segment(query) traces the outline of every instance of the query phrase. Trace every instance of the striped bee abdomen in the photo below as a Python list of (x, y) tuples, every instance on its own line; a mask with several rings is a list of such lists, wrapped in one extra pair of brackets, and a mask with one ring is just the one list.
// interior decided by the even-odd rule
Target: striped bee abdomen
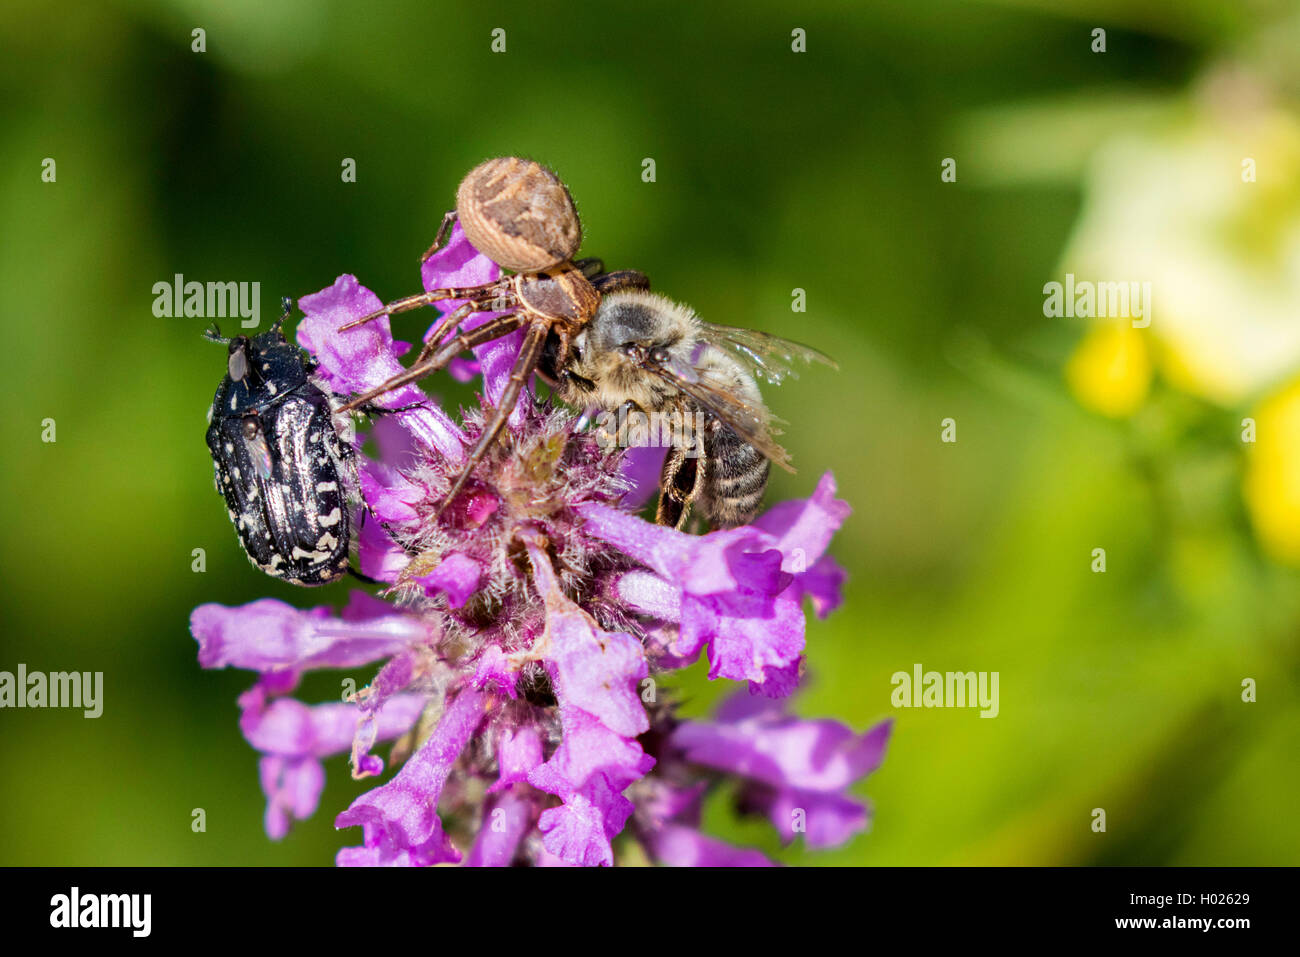
[(714, 420), (706, 437), (706, 472), (700, 505), (708, 521), (716, 528), (726, 528), (746, 524), (756, 515), (762, 502), (770, 471), (770, 462), (752, 446), (746, 443), (731, 430)]

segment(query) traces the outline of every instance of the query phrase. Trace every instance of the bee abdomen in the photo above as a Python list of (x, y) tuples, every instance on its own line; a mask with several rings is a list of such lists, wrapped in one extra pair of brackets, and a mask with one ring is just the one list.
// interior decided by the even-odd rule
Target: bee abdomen
[(730, 430), (723, 428), (714, 433), (710, 445), (702, 506), (705, 516), (714, 527), (726, 528), (748, 523), (760, 509), (771, 466), (768, 460), (752, 446), (744, 442)]

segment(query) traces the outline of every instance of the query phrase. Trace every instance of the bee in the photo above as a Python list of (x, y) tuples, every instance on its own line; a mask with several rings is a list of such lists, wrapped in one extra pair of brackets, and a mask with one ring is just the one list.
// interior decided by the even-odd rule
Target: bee
[(640, 288), (605, 293), (592, 319), (576, 334), (566, 351), (548, 350), (543, 359), (541, 372), (555, 381), (561, 399), (576, 406), (666, 414), (687, 427), (675, 432), (661, 473), (657, 523), (682, 528), (694, 506), (712, 526), (724, 528), (748, 523), (759, 510), (772, 463), (793, 472), (788, 453), (775, 441), (777, 419), (766, 409), (755, 378), (774, 384), (796, 375), (796, 362), (818, 362), (837, 369), (836, 362), (815, 349), (761, 332), (704, 322), (687, 306)]
[[(425, 347), (408, 370), (351, 399), (340, 411), (358, 410), (378, 396), (443, 368), (459, 353), (522, 329), (524, 341), (502, 396), (439, 509), (454, 499), (506, 424), (525, 384), (536, 370), (545, 349), (563, 366), (571, 339), (594, 317), (603, 293), (617, 289), (649, 289), (649, 280), (639, 272), (627, 270), (606, 273), (597, 259), (572, 261), (581, 243), (581, 225), (569, 191), (554, 172), (533, 161), (508, 157), (487, 160), (469, 172), (458, 188), (456, 208), (447, 213), (422, 261), (433, 256), (458, 219), (471, 245), (513, 274), (475, 287), (437, 289), (400, 299), (339, 328), (339, 333), (378, 318), (446, 300), (467, 300), (459, 308), (444, 315), (429, 333)], [(470, 331), (450, 334), (474, 312), (505, 313)]]

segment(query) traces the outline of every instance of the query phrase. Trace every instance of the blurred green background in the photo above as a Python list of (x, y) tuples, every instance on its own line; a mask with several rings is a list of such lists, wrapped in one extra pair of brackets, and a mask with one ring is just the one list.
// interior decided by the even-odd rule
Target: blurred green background
[[(734, 821), (722, 802), (709, 807), (709, 828), (798, 864), (1294, 864), (1299, 862), (1300, 596), (1289, 527), (1300, 528), (1300, 418), (1278, 393), (1300, 370), (1284, 325), (1299, 326), (1295, 128), (1300, 22), (1291, 3), (1189, 0), (680, 4), (181, 2), (58, 4), (10, 0), (0, 43), (0, 281), (7, 319), (0, 363), (5, 388), (0, 669), (105, 671), (103, 717), (58, 710), (0, 712), (0, 864), (326, 864), (357, 832), (335, 833), (331, 820), (361, 788), (335, 758), (319, 812), (279, 844), (264, 837), (255, 754), (238, 733), (235, 699), (252, 675), (199, 670), (187, 618), (194, 605), (275, 596), (302, 606), (344, 603), (348, 586), (302, 591), (258, 575), (243, 556), (213, 485), (202, 430), (224, 355), (198, 337), (206, 320), (153, 317), (155, 281), (260, 281), (264, 324), (284, 294), (302, 296), (350, 271), (386, 299), (418, 290), (417, 262), (465, 170), (492, 154), (524, 154), (553, 165), (571, 186), (586, 227), (585, 253), (650, 273), (657, 289), (693, 304), (704, 318), (793, 336), (834, 353), (842, 366), (767, 392), (801, 472), (774, 476), (768, 500), (806, 495), (829, 468), (855, 511), (832, 548), (850, 573), (845, 607), (808, 627), (809, 684), (795, 708), (862, 727), (892, 714), (898, 721), (885, 765), (858, 790), (876, 805), (872, 832), (831, 853), (779, 848), (766, 825)], [(1118, 348), (1086, 320), (1044, 317), (1042, 285), (1080, 264), (1081, 279), (1160, 279), (1105, 256), (1126, 242), (1160, 255), (1175, 215), (1213, 188), (1195, 181), (1161, 207), (1141, 183), (1162, 181), (1159, 159), (1123, 147), (1154, 142), (1170, 156), (1232, 140), (1217, 123), (1248, 144), (1210, 172), (1229, 199), (1204, 215), (1206, 265), (1186, 272), (1241, 298), (1214, 263), (1263, 291), (1283, 322), (1255, 330), (1259, 310), (1218, 309), (1178, 325), (1173, 287), (1156, 288), (1154, 324)], [(890, 707), (891, 673), (925, 669), (1000, 672), (1000, 715)], [(1201, 388), (1181, 355), (1218, 337), (1276, 362), (1230, 390)], [(721, 694), (696, 669), (682, 688), (696, 714)], [(1256, 408), (1276, 426), (1255, 451), (1238, 434)], [(1087, 213), (1111, 207), (1139, 210), (1134, 229)], [(1241, 183), (1237, 159), (1260, 153), (1259, 182)], [(470, 394), (445, 376), (425, 386), (457, 402)], [(333, 680), (306, 684), (304, 700), (333, 699)], [(493, 28), (507, 29), (507, 53), (489, 51)], [(425, 328), (409, 316), (394, 331), (409, 340)], [(207, 833), (191, 832), (191, 809), (206, 809)], [(939, 441), (944, 418), (957, 420), (957, 443)], [(957, 159), (957, 182), (940, 181), (943, 158)], [(791, 312), (793, 288), (807, 290), (807, 313)], [(791, 51), (792, 29), (807, 30), (807, 53)], [(1258, 681), (1258, 701), (1241, 701), (1242, 679)], [(43, 158), (57, 160), (57, 182), (41, 182)], [(207, 572), (190, 571), (195, 547), (207, 549)], [(1095, 807), (1107, 810), (1107, 833), (1090, 830)], [(57, 442), (41, 442), (43, 419), (57, 420)], [(206, 53), (191, 51), (193, 28), (206, 29)], [(1091, 571), (1096, 547), (1107, 550), (1106, 573)], [(356, 183), (340, 179), (346, 157), (356, 159)], [(1106, 52), (1092, 52), (1095, 27), (1106, 29)]]

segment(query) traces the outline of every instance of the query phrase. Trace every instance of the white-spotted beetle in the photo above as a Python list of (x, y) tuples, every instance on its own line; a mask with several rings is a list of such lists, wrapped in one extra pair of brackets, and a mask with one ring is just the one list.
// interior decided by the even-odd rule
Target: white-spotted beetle
[(313, 586), (334, 582), (349, 572), (350, 519), (345, 478), (353, 450), (336, 432), (331, 396), (310, 381), (315, 363), (285, 337), (280, 326), (292, 310), (292, 300), (284, 299), (284, 313), (267, 332), (252, 338), (240, 335), (225, 340), (214, 327), (205, 337), (228, 344), (228, 368), (211, 405), (206, 440), (214, 462), (216, 488), (225, 498), (230, 518), (252, 563), (268, 574), (296, 585)]

